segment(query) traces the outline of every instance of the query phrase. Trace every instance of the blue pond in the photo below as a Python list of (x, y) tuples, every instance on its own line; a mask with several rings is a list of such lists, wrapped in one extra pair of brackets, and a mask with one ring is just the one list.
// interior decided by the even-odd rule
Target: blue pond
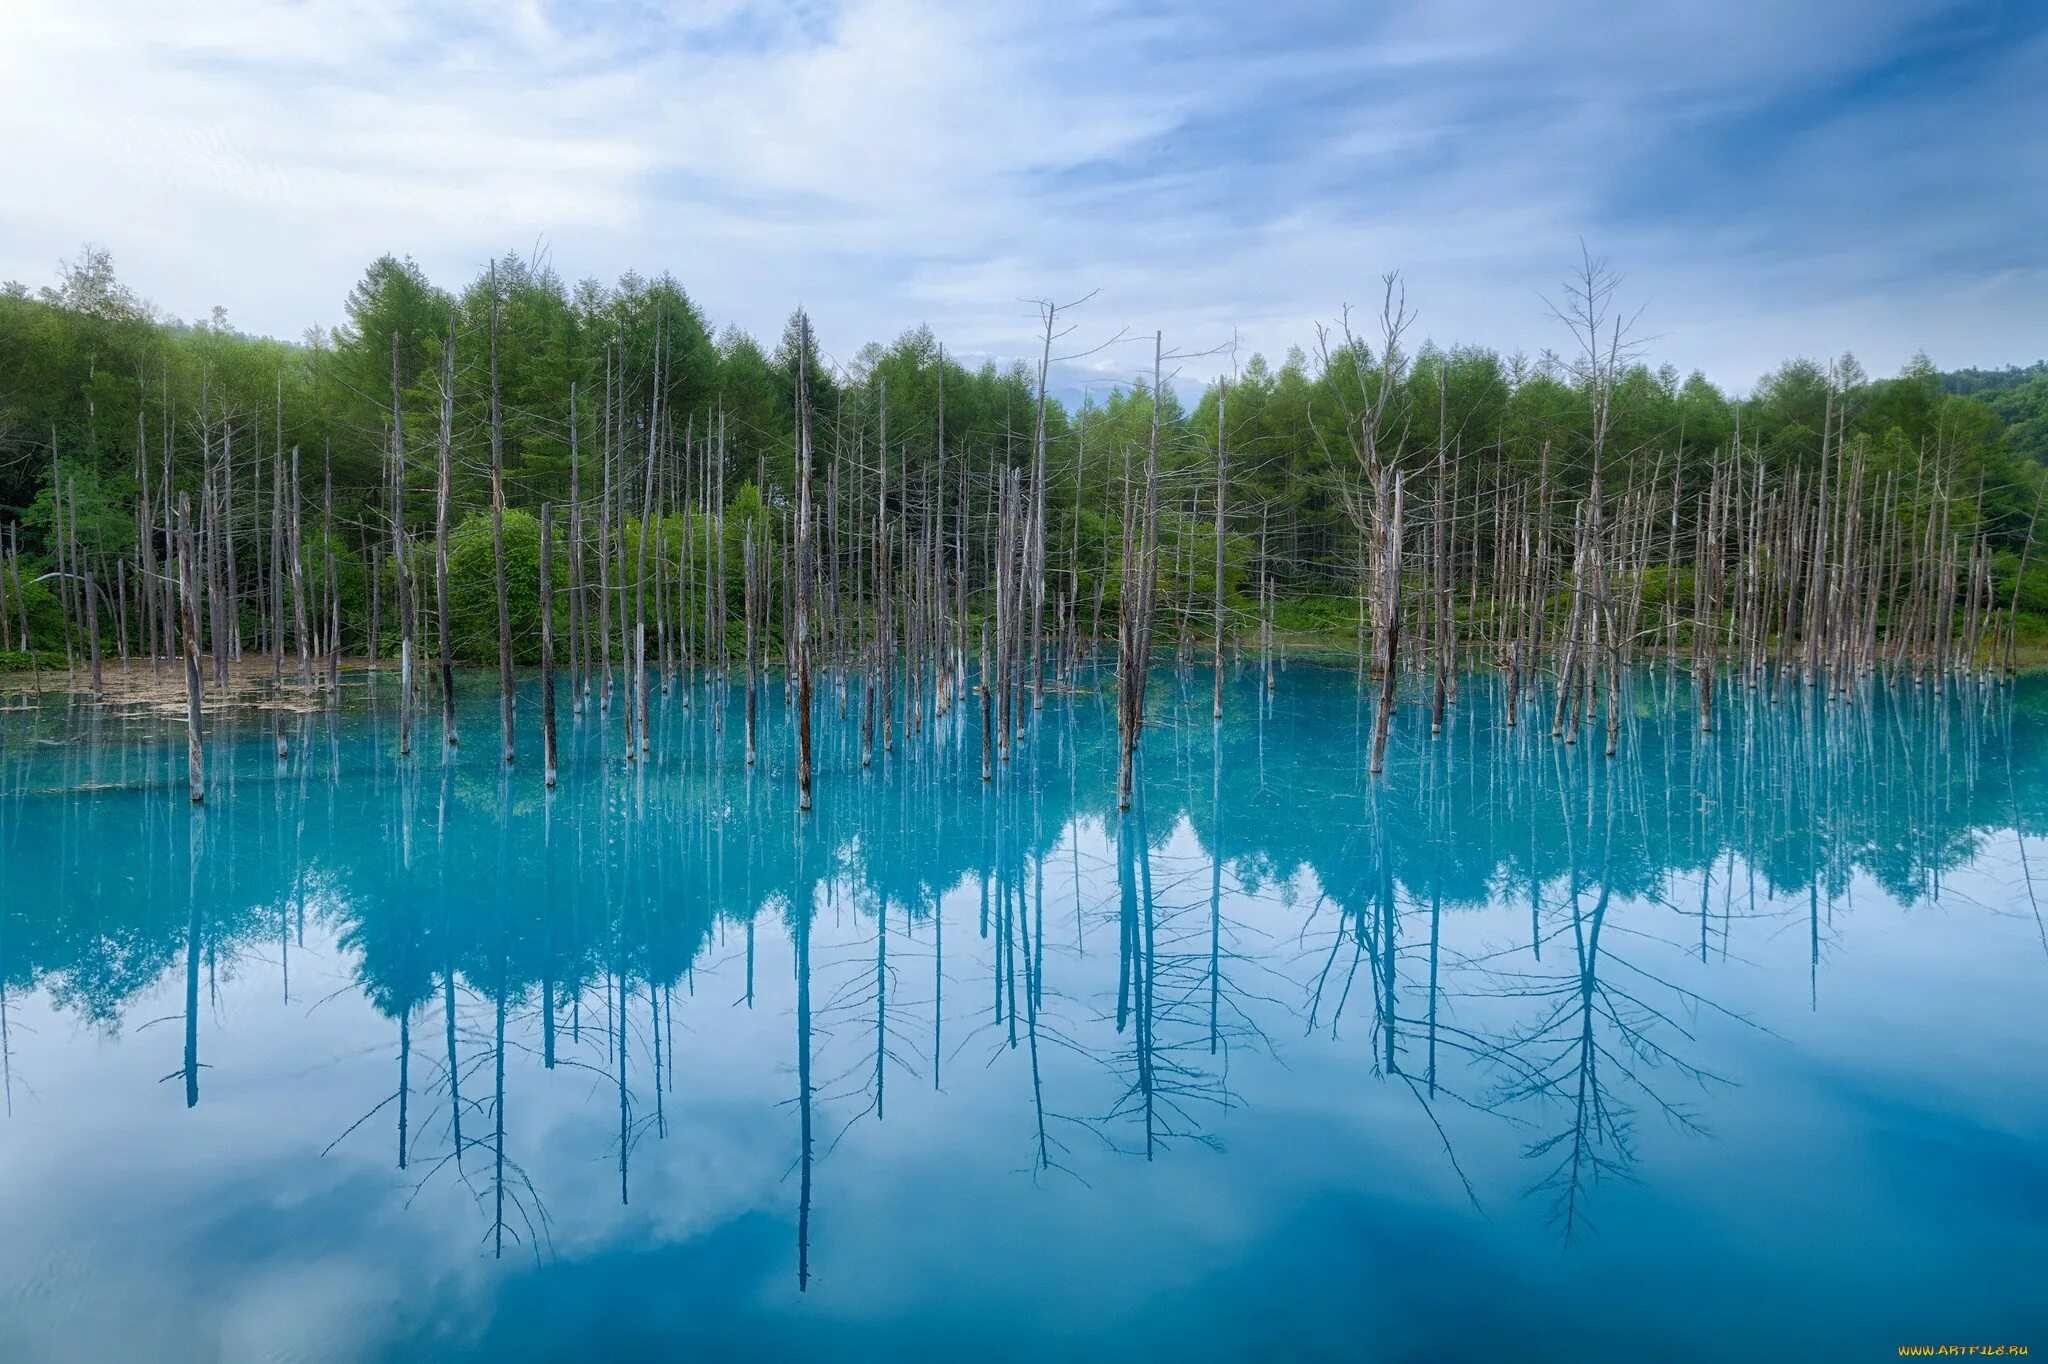
[(1685, 680), (1639, 672), (1618, 757), (1504, 725), (1497, 682), (1468, 676), (1441, 738), (1404, 705), (1382, 779), (1363, 775), (1372, 712), (1346, 669), (1232, 674), (1225, 721), (1212, 724), (1206, 671), (1156, 671), (1134, 809), (1116, 811), (1114, 705), (1107, 681), (1053, 694), (985, 785), (978, 708), (926, 719), (861, 768), (857, 718), (823, 682), (816, 811), (795, 813), (790, 724), (779, 688), (764, 694), (760, 761), (745, 765), (737, 691), (656, 694), (650, 751), (625, 763), (617, 715), (563, 713), (561, 786), (542, 790), (532, 682), (515, 766), (499, 765), (492, 678), (465, 677), (461, 748), (447, 751), (431, 707), (410, 760), (396, 756), (396, 677), (347, 676), (338, 705), (290, 717), (280, 762), (267, 713), (214, 716), (208, 803), (190, 807), (176, 717), (16, 697), (0, 718), (0, 958), (7, 1114), (0, 1121), (0, 1359), (1135, 1358), (1876, 1359), (1914, 1342), (2048, 1342), (2048, 683), (1822, 693), (1721, 688), (1713, 733), (1699, 733)]

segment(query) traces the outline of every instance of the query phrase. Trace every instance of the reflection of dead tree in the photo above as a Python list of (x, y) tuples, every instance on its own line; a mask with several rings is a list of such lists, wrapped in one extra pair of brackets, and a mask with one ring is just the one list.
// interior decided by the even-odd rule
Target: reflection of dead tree
[[(618, 1128), (613, 1143), (617, 1160), (621, 1206), (630, 1204), (630, 1155), (647, 1131), (665, 1137), (665, 1114), (662, 1102), (660, 1064), (661, 1034), (658, 996), (651, 982), (648, 986), (649, 1013), (644, 1035), (634, 1020), (631, 1007), (638, 993), (633, 983), (621, 968), (607, 974), (608, 1016), (606, 1034), (613, 1069), (609, 1075), (617, 1096)], [(637, 1044), (653, 1058), (652, 1078), (655, 1100), (652, 1111), (635, 1112), (635, 1096), (630, 1077), (630, 1057)]]
[(1020, 912), (1013, 897), (1010, 917), (1016, 921), (1024, 941), (1026, 1029), (1036, 1134), (1036, 1170), (1054, 1169), (1051, 1148), (1056, 1142), (1049, 1136), (1039, 1044), (1039, 1018), (1043, 995), (1044, 957), (1044, 892), (1043, 859), (1041, 855), (1033, 857), (1036, 945), (1032, 940), (1033, 924)]
[[(1473, 1107), (1481, 1106), (1439, 1076), (1439, 1051), (1450, 1051), (1472, 1059), (1489, 1053), (1492, 1044), (1483, 1036), (1448, 1019), (1442, 1009), (1442, 845), (1449, 826), (1448, 804), (1439, 781), (1423, 794), (1432, 848), (1428, 935), (1422, 959), (1426, 973), (1420, 986), (1425, 1002), (1419, 1015), (1403, 1017), (1399, 1002), (1411, 993), (1411, 982), (1404, 979), (1403, 912), (1396, 884), (1392, 839), (1382, 820), (1377, 787), (1368, 790), (1367, 857), (1363, 896), (1357, 909), (1338, 915), (1336, 932), (1309, 994), (1307, 1028), (1315, 1032), (1334, 968), (1349, 940), (1349, 962), (1327, 1023), (1334, 1039), (1361, 970), (1370, 982), (1373, 1008), (1370, 1051), (1374, 1076), (1401, 1079), (1434, 1129), (1450, 1166), (1475, 1209), (1483, 1210), (1434, 1107), (1439, 1096)], [(1424, 1061), (1419, 1076), (1404, 1068), (1404, 1037), (1420, 1034)], [(1440, 779), (1445, 759), (1439, 749), (1431, 772)]]
[[(808, 844), (799, 838), (797, 885), (782, 905), (789, 923), (795, 991), (795, 1024), (797, 1093), (794, 1099), (799, 1119), (799, 1149), (795, 1166), (799, 1173), (799, 1200), (797, 1222), (797, 1273), (799, 1292), (807, 1291), (810, 1272), (810, 1224), (813, 1196), (815, 1090), (812, 1073), (814, 1032), (812, 993), (811, 931), (816, 910), (815, 887), (804, 867)], [(757, 912), (766, 912), (776, 897), (771, 896)]]
[[(1148, 1160), (1174, 1139), (1190, 1139), (1216, 1148), (1217, 1139), (1201, 1131), (1196, 1110), (1203, 1105), (1231, 1106), (1226, 1048), (1222, 1068), (1212, 1073), (1199, 1058), (1210, 1054), (1209, 996), (1216, 983), (1212, 971), (1210, 915), (1196, 913), (1197, 905), (1163, 904), (1155, 888), (1141, 787), (1131, 812), (1118, 818), (1117, 845), (1121, 934), (1117, 1015), (1118, 1032), (1130, 1031), (1130, 1073), (1126, 1088), (1107, 1114), (1108, 1120), (1135, 1119), (1143, 1130), (1143, 1152)], [(1263, 1040), (1263, 1034), (1248, 1023), (1227, 1031)], [(1192, 870), (1186, 879), (1191, 882), (1202, 872)]]
[[(993, 1067), (1013, 1052), (1023, 1055), (1033, 1112), (1032, 1174), (1056, 1171), (1080, 1177), (1063, 1160), (1070, 1148), (1059, 1133), (1074, 1127), (1093, 1129), (1091, 1121), (1048, 1106), (1044, 1057), (1049, 1047), (1092, 1058), (1095, 1052), (1082, 1040), (1066, 1012), (1070, 1000), (1047, 987), (1044, 900), (1044, 850), (1036, 828), (1030, 849), (1014, 854), (1004, 833), (1009, 823), (992, 810), (984, 834), (988, 849), (980, 876), (981, 934), (992, 946), (992, 1010), (955, 1046), (955, 1056), (977, 1042), (987, 1046), (986, 1066)], [(1034, 782), (1037, 774), (1038, 742), (1032, 742)], [(1028, 867), (1030, 890), (1027, 898), (1025, 871)]]
[(1374, 1075), (1402, 1075), (1402, 1024), (1417, 1022), (1403, 1019), (1398, 1010), (1404, 987), (1402, 945), (1403, 913), (1396, 886), (1392, 843), (1382, 823), (1376, 787), (1368, 790), (1367, 862), (1362, 900), (1355, 912), (1340, 916), (1335, 937), (1311, 993), (1307, 1028), (1312, 1031), (1318, 1026), (1323, 1000), (1331, 984), (1330, 975), (1348, 939), (1352, 950), (1328, 1023), (1335, 1038), (1361, 970), (1365, 973), (1372, 992), (1371, 1049)]
[[(432, 1110), (445, 1102), (446, 1121), (439, 1129), (449, 1144), (421, 1166), (406, 1200), (408, 1208), (445, 1170), (450, 1170), (489, 1220), (485, 1234), (496, 1256), (502, 1256), (506, 1234), (530, 1246), (537, 1259), (550, 1238), (551, 1219), (526, 1169), (507, 1153), (506, 1068), (509, 1053), (538, 1054), (508, 1031), (511, 1022), (519, 1021), (502, 981), (491, 991), (491, 1028), (483, 1034), (451, 1014), (444, 1029), (451, 1059), (417, 1088), (409, 1082), (410, 1011), (401, 1017), (401, 1085), (361, 1115), (323, 1148), (322, 1155), (332, 1152), (379, 1113), (396, 1104), (400, 1110), (398, 1168), (406, 1170), (419, 1160), (417, 1147), (431, 1138), (427, 1122), (408, 1128), (410, 1103), (415, 1092)], [(462, 1097), (462, 1081), (475, 1079), (490, 1069), (490, 1090), (483, 1096)], [(443, 1010), (458, 1000), (481, 1001), (466, 985), (456, 988), (450, 979)], [(464, 1131), (461, 1120), (465, 1111), (488, 1122), (487, 1132)], [(488, 1166), (465, 1158), (480, 1152)], [(603, 1073), (572, 1059), (563, 1063)]]
[(1550, 1213), (1568, 1243), (1589, 1223), (1583, 1205), (1588, 1190), (1606, 1176), (1628, 1177), (1636, 1156), (1634, 1136), (1637, 1108), (1646, 1106), (1685, 1131), (1705, 1131), (1690, 1109), (1665, 1098), (1651, 1081), (1661, 1068), (1701, 1088), (1722, 1078), (1678, 1056), (1665, 1034), (1692, 1041), (1688, 1027), (1648, 997), (1652, 986), (1680, 1004), (1722, 1011), (1693, 992), (1602, 951), (1612, 893), (1610, 873), (1616, 803), (1610, 786), (1605, 786), (1601, 860), (1590, 906), (1580, 868), (1574, 819), (1565, 822), (1569, 873), (1565, 921), (1549, 935), (1568, 938), (1572, 951), (1566, 972), (1503, 978), (1496, 991), (1500, 996), (1543, 1001), (1544, 1013), (1533, 1022), (1510, 1030), (1498, 1043), (1490, 1057), (1509, 1071), (1494, 1101), (1502, 1109), (1528, 1101), (1563, 1103), (1572, 1114), (1569, 1125), (1526, 1146), (1527, 1158), (1548, 1162), (1536, 1187), (1551, 1193)]
[[(1045, 910), (1045, 858), (1044, 801), (1032, 800), (1030, 863), (1032, 875), (1032, 915), (1023, 914), (1021, 886), (1013, 886), (1009, 918), (1016, 923), (1024, 950), (1026, 1030), (1035, 1130), (1035, 1173), (1065, 1167), (1054, 1160), (1054, 1147), (1064, 1153), (1067, 1148), (1053, 1136), (1049, 1127), (1041, 1059), (1041, 1019), (1045, 998), (1046, 953)], [(1030, 773), (1032, 791), (1041, 791), (1044, 734), (1032, 735)], [(1038, 682), (1034, 678), (1034, 706), (1037, 701)], [(1040, 532), (1043, 537), (1041, 489)], [(1015, 952), (1008, 953), (1014, 968)]]
[(807, 1289), (809, 1273), (809, 1227), (813, 1187), (813, 1150), (812, 1021), (811, 990), (810, 930), (813, 907), (807, 894), (793, 908), (794, 968), (796, 977), (799, 1102), (800, 1118), (800, 1201), (798, 1225), (798, 1275), (800, 1292)]
[(1207, 994), (1207, 1051), (1213, 1056), (1226, 1053), (1234, 1040), (1247, 1039), (1271, 1052), (1271, 1043), (1247, 1004), (1285, 1007), (1278, 998), (1251, 990), (1232, 977), (1232, 970), (1254, 970), (1272, 977), (1274, 983), (1286, 987), (1294, 983), (1265, 963), (1264, 953), (1246, 952), (1241, 945), (1249, 938), (1266, 937), (1224, 910), (1224, 866), (1223, 737), (1220, 729), (1213, 729), (1210, 843), (1208, 859), (1207, 948), (1205, 975)]
[[(502, 1258), (506, 1229), (506, 1076), (507, 942), (502, 910), (506, 891), (510, 813), (509, 781), (501, 775), (494, 904), (496, 955), (493, 988), (493, 1037), (492, 1226), (493, 1258)], [(511, 760), (510, 697), (506, 699), (506, 761)], [(500, 526), (499, 580), (503, 582), (502, 530)], [(529, 1245), (534, 1241), (531, 1216), (526, 1217)], [(531, 1182), (521, 1174), (526, 1189), (531, 1192)], [(502, 521), (502, 501), (498, 509)], [(501, 608), (505, 594), (500, 592)]]
[[(2026, 841), (2027, 834), (2019, 825), (2018, 811), (2019, 807), (2013, 770), (2013, 707), (2008, 705), (2001, 708), (2003, 748), (2008, 804), (2013, 813), (2013, 836), (2024, 887), (2031, 912), (2044, 952), (2048, 952), (2048, 922), (2044, 922), (2040, 899), (2032, 876)], [(0, 1014), (0, 1029), (4, 1029), (4, 1014)], [(4, 1036), (0, 1036), (0, 1049), (4, 1049)], [(4, 982), (4, 972), (0, 972), (0, 982)]]
[[(648, 1129), (665, 1136), (665, 1114), (662, 1107), (661, 1026), (658, 998), (653, 981), (647, 982), (649, 1007), (646, 1047), (651, 1056), (655, 1103), (653, 1112), (635, 1116), (630, 1073), (635, 1034), (632, 1012), (636, 989), (628, 969), (630, 948), (624, 909), (615, 905), (610, 930), (612, 961), (606, 972), (607, 1045), (617, 1097), (618, 1125), (615, 1141), (621, 1206), (630, 1202), (630, 1156), (640, 1136)], [(627, 821), (625, 828), (624, 859), (630, 875), (643, 870), (635, 845), (639, 822)], [(644, 743), (646, 736), (643, 713), (639, 741)], [(629, 723), (634, 718), (630, 697), (627, 711)], [(644, 686), (644, 676), (634, 682), (635, 687)], [(645, 772), (636, 768), (636, 781)], [(643, 787), (635, 796), (645, 796)]]
[[(16, 1081), (12, 1067), (13, 1053), (13, 1034), (18, 1025), (12, 1022), (10, 1008), (9, 974), (12, 967), (8, 934), (10, 902), (16, 897), (10, 896), (0, 902), (0, 1105), (6, 1116), (12, 1117), (12, 1099)], [(16, 845), (21, 811), (25, 803), (21, 798), (20, 782), (15, 782), (15, 789), (8, 792), (10, 799), (0, 804), (9, 810), (8, 846)], [(29, 766), (24, 762), (19, 768), (24, 778)], [(24, 981), (33, 981), (33, 974), (25, 974)]]
[[(871, 1020), (873, 1051), (826, 1080), (820, 1088), (827, 1103), (862, 1096), (866, 1102), (848, 1117), (832, 1143), (833, 1147), (858, 1121), (871, 1115), (879, 1121), (886, 1117), (886, 1082), (892, 1068), (919, 1076), (927, 1059), (908, 1022), (899, 1024), (893, 1016), (917, 1002), (901, 998), (897, 965), (890, 960), (891, 900), (888, 891), (878, 882), (873, 889), (864, 888), (860, 874), (846, 876), (856, 907), (873, 906), (874, 946), (872, 956), (861, 959), (858, 969), (837, 987), (817, 1011), (828, 1037), (840, 1021)], [(827, 882), (828, 894), (835, 894), (840, 877)]]
[[(506, 1070), (508, 1053), (537, 1054), (508, 1030), (516, 1020), (500, 960), (500, 979), (491, 992), (491, 1027), (487, 1035), (467, 1026), (451, 1011), (444, 1021), (450, 1060), (416, 1089), (410, 1081), (410, 1008), (401, 1013), (401, 1084), (325, 1145), (321, 1155), (329, 1154), (386, 1108), (399, 1106), (399, 1169), (407, 1170), (418, 1160), (417, 1146), (430, 1138), (425, 1122), (409, 1129), (410, 1101), (415, 1093), (432, 1108), (445, 1101), (447, 1121), (440, 1129), (449, 1141), (445, 1149), (422, 1165), (405, 1201), (408, 1207), (446, 1170), (450, 1170), (489, 1220), (484, 1237), (492, 1243), (494, 1256), (502, 1256), (506, 1234), (530, 1246), (537, 1259), (550, 1237), (551, 1219), (526, 1169), (507, 1153)], [(453, 1010), (458, 999), (479, 1000), (467, 986), (456, 987), (452, 975), (444, 977), (443, 1011)], [(462, 1097), (462, 1081), (476, 1079), (488, 1066), (492, 1085), (487, 1096)], [(463, 1132), (463, 1110), (489, 1121), (488, 1133)], [(478, 1182), (484, 1166), (464, 1158), (479, 1151), (488, 1162), (488, 1183)]]
[(506, 1182), (505, 1120), (506, 1098), (505, 1036), (506, 1008), (501, 955), (500, 976), (494, 995), (494, 1028), (493, 1067), (494, 1072), (493, 1127), (491, 1150), (493, 1161), (493, 1211), (491, 1233), (494, 1257), (502, 1258), (506, 1225)]
[(187, 888), (188, 916), (185, 956), (184, 1039), (182, 1066), (162, 1079), (182, 1077), (187, 1108), (195, 1108), (199, 1100), (198, 1072), (201, 1068), (198, 1044), (199, 964), (202, 945), (202, 908), (199, 887), (205, 837), (204, 818), (196, 803), (188, 827)]
[[(432, 1106), (445, 1097), (447, 1148), (426, 1164), (413, 1183), (407, 1206), (449, 1168), (487, 1218), (486, 1238), (501, 1259), (507, 1238), (528, 1245), (537, 1260), (550, 1239), (550, 1217), (529, 1173), (508, 1151), (508, 1058), (514, 1051), (538, 1058), (546, 1069), (582, 1064), (557, 1055), (552, 1025), (552, 986), (543, 988), (538, 1020), (527, 1017), (525, 994), (512, 985), (512, 934), (502, 915), (510, 880), (509, 789), (501, 784), (493, 929), (488, 970), (489, 1031), (466, 1025), (458, 1003), (480, 1001), (476, 978), (458, 986), (456, 918), (448, 888), (447, 773), (444, 768), (440, 822), (441, 938), (438, 968), (445, 1060), (418, 1092)], [(398, 1111), (398, 1165), (402, 1171), (412, 1166), (412, 1142), (426, 1139), (426, 1126), (409, 1132), (413, 1092), (411, 1047), (412, 1011), (435, 993), (428, 973), (415, 995), (409, 971), (397, 975), (398, 994), (388, 1002), (400, 1023), (399, 1085), (329, 1143), (322, 1154), (331, 1152), (378, 1113), (395, 1103)], [(407, 912), (399, 947), (409, 959), (415, 950), (419, 927)], [(478, 1082), (488, 1066), (488, 1090), (465, 1099), (464, 1081)], [(410, 865), (410, 792), (401, 815), (408, 825), (402, 855)], [(487, 1119), (487, 1131), (463, 1131), (464, 1116)], [(537, 1032), (541, 1041), (538, 1051), (527, 1041)], [(619, 1075), (625, 1075), (622, 1044)], [(465, 1160), (480, 1151), (482, 1160)]]
[(6, 917), (4, 909), (0, 909), (0, 1111), (11, 1118), (14, 1081), (12, 1066), (12, 1030), (10, 1022), (9, 995), (7, 986)]
[[(996, 885), (997, 937), (1008, 996), (1009, 1050), (1016, 1050), (1018, 946), (1022, 947), (1024, 1036), (1034, 1116), (1034, 1172), (1060, 1171), (1074, 1174), (1054, 1153), (1063, 1156), (1069, 1148), (1054, 1132), (1078, 1120), (1047, 1108), (1041, 1044), (1073, 1047), (1073, 1034), (1045, 1013), (1044, 857), (1041, 850), (1031, 857), (1033, 894), (1031, 912), (1026, 914), (1022, 887), (1013, 877), (999, 876)], [(998, 989), (999, 1008), (1005, 995)]]

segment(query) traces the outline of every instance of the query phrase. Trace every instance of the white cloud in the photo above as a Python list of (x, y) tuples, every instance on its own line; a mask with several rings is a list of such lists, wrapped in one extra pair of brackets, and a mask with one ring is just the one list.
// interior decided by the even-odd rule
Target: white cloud
[[(1538, 299), (1586, 236), (1631, 273), (1673, 358), (1739, 385), (1788, 352), (1853, 348), (1882, 370), (1927, 343), (1953, 363), (2028, 359), (2044, 281), (2005, 251), (2042, 207), (2038, 177), (2000, 175), (1995, 156), (2035, 157), (1985, 126), (2041, 114), (2039, 42), (1990, 53), (1979, 91), (1858, 92), (1855, 81), (1902, 61), (1939, 5), (1708, 6), (1607, 3), (1563, 17), (1483, 0), (1357, 17), (1347, 7), (1157, 11), (1098, 0), (1061, 11), (908, 0), (583, 6), (473, 0), (172, 0), (94, 4), (19, 0), (0, 15), (0, 117), (17, 192), (0, 227), (0, 275), (39, 280), (87, 239), (108, 245), (137, 291), (186, 317), (223, 302), (239, 325), (286, 336), (337, 317), (347, 288), (376, 253), (412, 253), (440, 280), (458, 283), (495, 252), (546, 241), (568, 274), (672, 269), (715, 317), (770, 335), (799, 300), (812, 308), (835, 354), (928, 320), (959, 353), (1026, 354), (1036, 296), (1103, 290), (1088, 325), (1162, 327), (1196, 348), (1235, 331), (1276, 355), (1393, 266), (1408, 271), (1428, 334), (1533, 349), (1549, 340)], [(1724, 157), (1757, 156), (1754, 176), (1690, 163), (1718, 135)]]

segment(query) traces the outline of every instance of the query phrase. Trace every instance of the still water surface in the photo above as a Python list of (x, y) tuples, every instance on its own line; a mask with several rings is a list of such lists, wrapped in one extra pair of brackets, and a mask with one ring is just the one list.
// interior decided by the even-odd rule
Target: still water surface
[(1639, 676), (1620, 758), (1503, 727), (1492, 681), (1470, 677), (1442, 739), (1404, 710), (1381, 782), (1361, 774), (1371, 715), (1346, 672), (1294, 667), (1272, 693), (1234, 676), (1226, 722), (1212, 726), (1206, 673), (1158, 675), (1136, 809), (1117, 816), (1110, 690), (1055, 696), (991, 787), (980, 782), (979, 711), (937, 720), (864, 770), (828, 683), (815, 814), (795, 815), (786, 716), (770, 693), (760, 765), (745, 767), (736, 703), (716, 729), (707, 694), (658, 696), (649, 760), (622, 763), (615, 719), (564, 717), (561, 788), (542, 792), (537, 751), (501, 771), (488, 680), (476, 678), (449, 761), (429, 718), (414, 761), (396, 760), (393, 678), (347, 686), (339, 711), (295, 720), (282, 764), (261, 716), (223, 718), (208, 805), (185, 802), (182, 733), (160, 717), (42, 706), (0, 713), (0, 959), (7, 1115), (0, 1122), (0, 1359), (1100, 1358), (1878, 1358), (1914, 1342), (2048, 1341), (2048, 843), (2048, 686), (1859, 693), (1853, 706), (1725, 689), (1715, 734), (1697, 733), (1683, 681)]

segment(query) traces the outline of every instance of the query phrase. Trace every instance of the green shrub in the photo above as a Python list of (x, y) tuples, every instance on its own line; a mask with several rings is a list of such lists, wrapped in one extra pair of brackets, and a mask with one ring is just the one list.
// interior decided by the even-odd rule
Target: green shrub
[[(472, 513), (449, 533), (449, 603), (451, 642), (455, 656), (465, 663), (495, 663), (499, 654), (492, 521), (488, 512)], [(539, 579), (539, 529), (536, 515), (511, 508), (503, 516), (510, 629), (515, 663), (538, 663), (540, 650)]]
[(1355, 597), (1320, 596), (1280, 597), (1274, 605), (1274, 621), (1276, 630), (1283, 633), (1316, 634), (1355, 633), (1357, 617), (1357, 605)]
[(36, 650), (33, 660), (27, 650), (16, 649), (0, 651), (0, 674), (31, 673), (39, 667), (45, 671), (63, 671), (67, 665), (63, 653), (42, 649)]
[[(56, 646), (61, 664), (63, 616), (54, 581), (34, 581), (41, 569), (34, 563), (24, 562), (21, 566), (31, 642), (44, 649)], [(0, 610), (4, 610), (10, 638), (18, 649), (24, 643), (19, 637), (22, 619), (20, 605), (13, 583), (11, 579), (0, 583)]]

